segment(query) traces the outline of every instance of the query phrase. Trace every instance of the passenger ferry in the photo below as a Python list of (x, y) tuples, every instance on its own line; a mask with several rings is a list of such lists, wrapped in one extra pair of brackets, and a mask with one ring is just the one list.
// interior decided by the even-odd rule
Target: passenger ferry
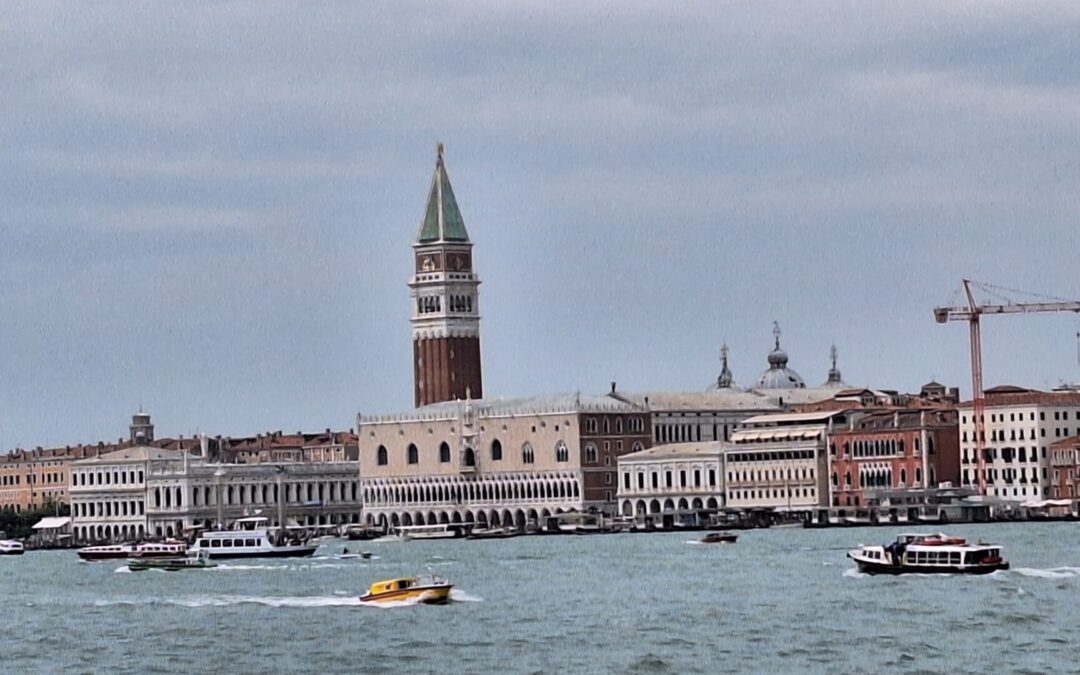
[(405, 540), (438, 539), (443, 539), (458, 538), (464, 536), (464, 531), (460, 525), (452, 524), (434, 524), (432, 525), (424, 525), (402, 526), (394, 528), (394, 533)]
[(884, 546), (865, 546), (848, 552), (847, 556), (856, 562), (859, 571), (870, 574), (942, 573), (953, 574), (986, 574), (996, 571), (1009, 569), (1009, 563), (1001, 557), (1001, 546), (994, 544), (968, 544), (965, 539), (939, 534), (901, 534), (896, 541)]
[(184, 542), (173, 540), (168, 540), (164, 542), (146, 542), (138, 544), (126, 543), (85, 547), (76, 551), (80, 558), (91, 561), (133, 558), (162, 558), (184, 556), (188, 546)]
[(20, 542), (15, 540), (0, 540), (0, 555), (21, 555), (24, 553), (25, 549), (24, 545)]
[(450, 591), (454, 587), (446, 580), (433, 575), (398, 578), (375, 582), (370, 587), (368, 592), (358, 598), (362, 602), (398, 602), (417, 598), (422, 604), (446, 604), (449, 600)]
[(210, 531), (201, 533), (191, 548), (187, 551), (189, 555), (198, 555), (204, 552), (211, 558), (219, 559), (232, 558), (284, 557), (303, 557), (313, 555), (318, 547), (317, 543), (309, 540), (304, 533), (291, 533), (280, 528), (270, 529), (268, 519), (264, 517), (251, 517), (237, 520), (231, 530)]

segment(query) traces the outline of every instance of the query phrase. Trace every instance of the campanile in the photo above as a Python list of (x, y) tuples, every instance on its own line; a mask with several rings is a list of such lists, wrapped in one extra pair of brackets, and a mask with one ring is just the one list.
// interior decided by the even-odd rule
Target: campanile
[(414, 274), (409, 284), (412, 302), (412, 326), (414, 373), (414, 397), (416, 406), (458, 399), (483, 398), (482, 386), (478, 296), (479, 279), (474, 272), (472, 247), (444, 165), (443, 146), (439, 143), (434, 173), (421, 226), (414, 245)]

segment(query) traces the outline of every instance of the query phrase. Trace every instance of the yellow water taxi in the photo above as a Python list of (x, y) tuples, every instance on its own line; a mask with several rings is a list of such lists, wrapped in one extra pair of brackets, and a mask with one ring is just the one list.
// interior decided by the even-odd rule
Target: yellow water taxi
[(358, 598), (363, 602), (397, 602), (415, 599), (424, 604), (443, 604), (448, 603), (450, 592), (454, 586), (444, 579), (432, 575), (417, 577), (405, 577), (386, 580), (376, 582), (371, 585), (368, 592)]

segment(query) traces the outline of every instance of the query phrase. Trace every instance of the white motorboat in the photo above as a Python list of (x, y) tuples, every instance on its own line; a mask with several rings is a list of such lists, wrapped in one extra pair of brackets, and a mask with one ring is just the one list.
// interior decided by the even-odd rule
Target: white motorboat
[(986, 574), (996, 571), (1009, 569), (1009, 563), (1001, 557), (1000, 545), (983, 543), (969, 544), (966, 539), (940, 534), (905, 534), (898, 536), (896, 541), (884, 546), (865, 546), (848, 552), (847, 556), (856, 562), (859, 571), (870, 574), (886, 574), (893, 575), (913, 573), (924, 574), (935, 573), (958, 574)]
[(25, 551), (25, 547), (21, 542), (14, 540), (0, 540), (0, 555), (22, 555)]
[(424, 525), (402, 526), (394, 528), (394, 533), (405, 540), (440, 539), (445, 539), (458, 538), (464, 536), (464, 532), (460, 526), (451, 524), (435, 524), (433, 525)]
[(318, 547), (318, 543), (307, 538), (304, 532), (290, 532), (288, 528), (270, 528), (268, 519), (264, 517), (251, 517), (237, 520), (232, 529), (202, 532), (188, 551), (189, 555), (197, 555), (204, 552), (212, 559), (236, 558), (291, 557), (304, 557), (313, 555)]

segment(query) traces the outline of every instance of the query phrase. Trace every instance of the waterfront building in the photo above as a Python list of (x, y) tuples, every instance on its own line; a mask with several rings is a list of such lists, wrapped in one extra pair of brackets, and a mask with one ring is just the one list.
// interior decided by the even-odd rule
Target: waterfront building
[(120, 449), (97, 456), (72, 462), (70, 468), (70, 484), (72, 532), (77, 542), (121, 541), (145, 537), (147, 532), (146, 496), (148, 464), (154, 460), (178, 460), (183, 456), (183, 452), (145, 446), (135, 446)]
[(279, 430), (245, 437), (217, 437), (208, 440), (208, 458), (218, 462), (234, 464), (277, 463), (293, 463), (298, 462), (321, 463), (355, 462), (358, 458), (357, 436), (351, 430), (338, 432), (327, 429), (323, 432), (286, 434)]
[(190, 452), (136, 445), (71, 463), (72, 531), (77, 542), (96, 542), (179, 536), (250, 515), (265, 515), (277, 525), (279, 500), (283, 501), (288, 523), (311, 527), (360, 522), (361, 504), (356, 462), (216, 463)]
[[(75, 461), (108, 453), (125, 446), (143, 445), (154, 442), (154, 427), (149, 414), (141, 410), (132, 417), (128, 440), (121, 438), (114, 443), (100, 442), (94, 445), (82, 445), (48, 448), (37, 447), (31, 450), (18, 449), (0, 456), (0, 508), (19, 512), (40, 508), (47, 504), (70, 504), (70, 464)], [(178, 445), (175, 441), (166, 438), (160, 445)]]
[(871, 507), (888, 503), (890, 495), (903, 495), (907, 501), (919, 492), (958, 485), (960, 471), (958, 416), (954, 409), (918, 409), (911, 408), (871, 412), (859, 417), (850, 414), (847, 426), (834, 428), (829, 443), (831, 507)]
[[(1052, 481), (1049, 448), (1051, 444), (1080, 433), (1080, 392), (1065, 390), (1048, 392), (1006, 385), (988, 389), (984, 392), (986, 404), (984, 415), (986, 437), (983, 442), (988, 496), (1020, 501), (1045, 498), (1051, 494)], [(974, 426), (971, 401), (960, 404), (961, 486), (977, 486), (977, 458), (975, 452)]]
[(435, 169), (422, 222), (414, 244), (414, 274), (409, 284), (411, 293), (414, 378), (414, 400), (417, 407), (444, 401), (483, 397), (479, 324), (478, 290), (480, 281), (474, 270), (472, 245), (447, 175), (443, 157), (443, 146), (439, 143)]
[(768, 509), (778, 511), (811, 511), (828, 505), (830, 494), (828, 480), (828, 451), (829, 437), (836, 428), (847, 424), (850, 416), (860, 414), (852, 411), (821, 411), (805, 413), (789, 413), (762, 415), (745, 420), (742, 429), (735, 431), (731, 438), (733, 445), (725, 451), (726, 504), (729, 508), (750, 509)]
[(653, 443), (657, 445), (675, 443), (704, 443), (729, 440), (731, 434), (747, 418), (772, 412), (778, 412), (782, 409), (769, 399), (753, 392), (727, 388), (698, 392), (619, 392), (613, 384), (609, 397), (648, 410), (652, 423)]
[(616, 513), (617, 458), (651, 445), (650, 419), (647, 411), (635, 405), (606, 396), (572, 394), (506, 399), (470, 400), (432, 404), (402, 414), (386, 416), (357, 416), (365, 523), (386, 528), (401, 525), (455, 523), (541, 527), (556, 513), (591, 510)]
[(1048, 496), (1053, 499), (1063, 499), (1076, 500), (1080, 495), (1077, 486), (1080, 481), (1080, 430), (1077, 434), (1057, 441), (1050, 445), (1051, 490)]
[(21, 512), (38, 509), (49, 503), (63, 504), (68, 502), (68, 480), (69, 464), (73, 459), (84, 456), (88, 449), (80, 447), (70, 448), (44, 449), (40, 447), (32, 450), (16, 450), (0, 457), (0, 509)]
[(662, 445), (624, 455), (618, 459), (618, 510), (620, 514), (644, 523), (648, 520), (657, 525), (669, 528), (677, 523), (694, 526), (707, 521), (707, 516), (725, 507), (724, 490), (724, 454), (732, 444), (720, 441), (701, 443), (685, 443)]

